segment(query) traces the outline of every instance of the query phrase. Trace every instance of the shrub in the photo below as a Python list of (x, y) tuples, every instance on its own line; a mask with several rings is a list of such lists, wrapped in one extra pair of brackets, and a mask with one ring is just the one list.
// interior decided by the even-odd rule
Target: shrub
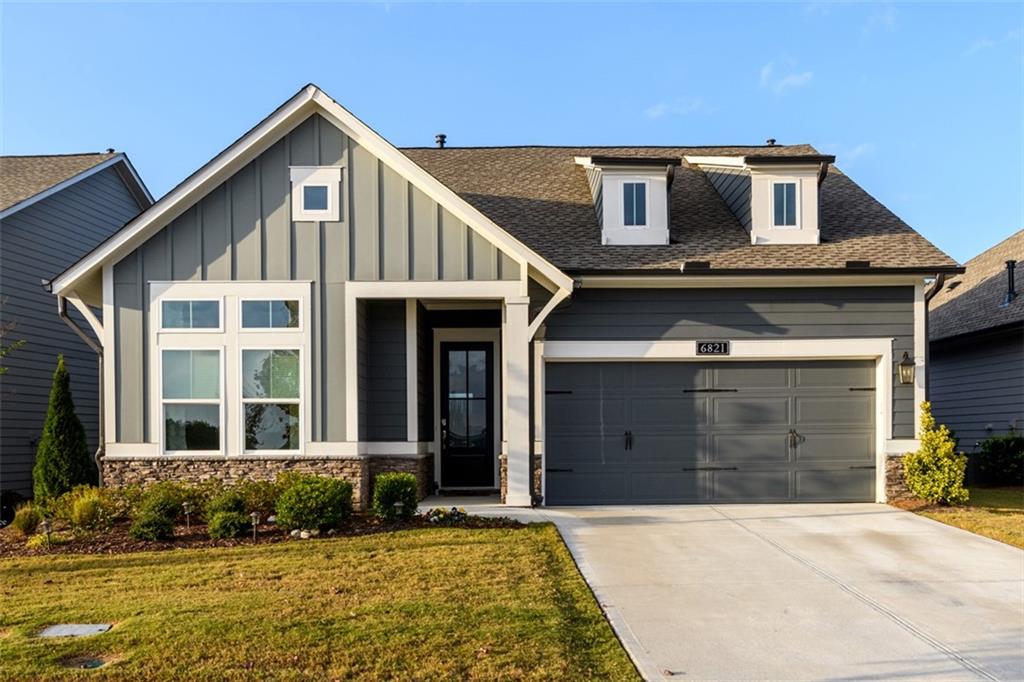
[(274, 513), (277, 500), (281, 492), (281, 488), (276, 481), (243, 481), (236, 485), (236, 488), (244, 500), (244, 510), (249, 513), (255, 512), (259, 514), (262, 519)]
[(42, 514), (36, 506), (30, 503), (27, 503), (17, 508), (11, 526), (25, 536), (33, 534), (43, 519)]
[(912, 493), (930, 503), (955, 504), (966, 502), (968, 498), (968, 490), (963, 486), (967, 460), (965, 455), (955, 452), (955, 445), (947, 427), (943, 425), (937, 426), (934, 418), (931, 413), (931, 405), (927, 401), (921, 404), (922, 411), (920, 422), (920, 448), (915, 452), (906, 454), (903, 459), (905, 482)]
[(988, 438), (980, 442), (980, 450), (969, 457), (974, 461), (978, 484), (990, 486), (1019, 486), (1024, 484), (1024, 435), (1013, 432), (1003, 435)]
[(304, 476), (296, 481), (279, 496), (275, 509), (278, 525), (286, 530), (293, 529), (321, 530), (339, 526), (351, 511), (352, 501), (352, 486), (347, 482), (342, 480), (317, 476)]
[(26, 546), (29, 549), (44, 549), (53, 546), (66, 544), (72, 540), (71, 535), (64, 533), (51, 533), (49, 537), (44, 534), (37, 534), (27, 539)]
[(110, 516), (98, 489), (94, 489), (90, 493), (79, 496), (74, 502), (71, 509), (69, 521), (74, 528), (88, 530), (93, 530), (110, 525)]
[[(183, 488), (180, 484), (172, 482), (160, 482), (147, 489), (140, 500), (136, 513), (136, 517), (151, 515), (163, 517), (172, 523), (183, 511), (183, 504), (186, 499)], [(197, 513), (203, 506), (195, 508)]]
[(372, 505), (375, 515), (384, 521), (393, 522), (399, 519), (408, 520), (415, 514), (418, 501), (418, 483), (415, 476), (410, 473), (390, 472), (378, 475), (375, 480)]
[(128, 531), (130, 536), (138, 540), (161, 541), (170, 540), (173, 536), (173, 519), (152, 510), (141, 511), (133, 522)]
[(38, 445), (33, 473), (34, 494), (37, 501), (43, 501), (60, 496), (78, 484), (94, 484), (98, 477), (96, 466), (88, 450), (85, 431), (75, 412), (70, 386), (70, 376), (65, 366), (63, 356), (59, 355), (50, 393), (48, 409), (41, 438)]
[(235, 511), (218, 511), (209, 518), (207, 527), (209, 535), (212, 539), (218, 539), (233, 538), (241, 536), (251, 529), (251, 520), (249, 516), (241, 512)]
[(209, 499), (206, 504), (204, 510), (205, 518), (209, 524), (213, 518), (219, 513), (225, 512), (242, 514), (245, 510), (245, 501), (241, 491), (233, 488), (227, 488)]

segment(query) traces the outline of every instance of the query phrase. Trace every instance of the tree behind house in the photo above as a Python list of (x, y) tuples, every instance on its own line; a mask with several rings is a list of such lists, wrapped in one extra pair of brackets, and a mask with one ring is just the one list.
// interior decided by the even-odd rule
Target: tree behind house
[(33, 474), (35, 499), (39, 501), (54, 498), (80, 484), (95, 484), (98, 478), (96, 467), (89, 453), (84, 427), (76, 415), (70, 387), (70, 377), (61, 354), (54, 373), (47, 414), (41, 439), (38, 446)]

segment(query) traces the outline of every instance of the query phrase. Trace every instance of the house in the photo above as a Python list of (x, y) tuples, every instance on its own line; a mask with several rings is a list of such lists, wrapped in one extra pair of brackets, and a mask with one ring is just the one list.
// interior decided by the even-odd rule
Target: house
[(1022, 278), (1017, 272), (1017, 263), (1024, 260), (1024, 229), (965, 263), (966, 272), (943, 281), (929, 302), (930, 398), (936, 419), (953, 430), (962, 451), (973, 451), (982, 439), (1024, 428), (1024, 299), (1018, 290)]
[(269, 477), (282, 470), (313, 471), (351, 479), (358, 503), (365, 504), (375, 474), (396, 469), (415, 473), (422, 490), (499, 490), (509, 505), (716, 501), (885, 500), (888, 457), (914, 448), (916, 412), (925, 392), (925, 278), (963, 270), (807, 145), (739, 147), (445, 147), (397, 149), (316, 86), (308, 86), (50, 284), (58, 298), (103, 309), (88, 320), (104, 345), (106, 440), (102, 476), (112, 485), (167, 479)]
[[(110, 150), (101, 153), (43, 156), (0, 156), (0, 322), (9, 330), (3, 344), (22, 339), (25, 343), (2, 360), (7, 372), (0, 375), (0, 490), (30, 495), (36, 446), (43, 427), (57, 354), (63, 353), (70, 372), (77, 413), (84, 425), (92, 448), (98, 445), (98, 379), (96, 353), (55, 314), (55, 300), (39, 284), (70, 265), (154, 202), (125, 154)], [(78, 312), (71, 312), (72, 317), (85, 324)]]

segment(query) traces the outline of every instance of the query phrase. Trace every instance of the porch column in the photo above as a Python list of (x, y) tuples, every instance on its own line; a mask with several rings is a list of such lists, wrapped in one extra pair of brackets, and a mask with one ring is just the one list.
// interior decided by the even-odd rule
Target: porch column
[(503, 426), (504, 439), (507, 445), (507, 477), (506, 504), (513, 506), (529, 506), (531, 502), (531, 483), (529, 413), (529, 347), (528, 298), (518, 299), (505, 299), (504, 318), (502, 330), (503, 350), (502, 354), (505, 365), (505, 422)]

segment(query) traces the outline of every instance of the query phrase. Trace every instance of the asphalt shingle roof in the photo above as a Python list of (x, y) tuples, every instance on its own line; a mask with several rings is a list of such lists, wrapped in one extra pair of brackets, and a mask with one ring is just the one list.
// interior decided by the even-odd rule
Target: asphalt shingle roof
[[(948, 279), (941, 290), (929, 301), (929, 339), (936, 340), (984, 330), (1024, 321), (1024, 275), (1020, 274), (1024, 266), (1024, 229), (966, 262), (966, 272)], [(1019, 294), (1009, 305), (1003, 306), (1008, 288), (1008, 277), (1005, 264), (1007, 260), (1018, 260), (1019, 264), (1015, 272), (1015, 286)]]
[(869, 261), (872, 268), (944, 269), (958, 265), (832, 165), (821, 188), (820, 245), (751, 245), (748, 235), (701, 170), (684, 162), (677, 170), (671, 192), (671, 244), (656, 246), (604, 246), (584, 170), (573, 161), (576, 156), (682, 157), (686, 155), (797, 155), (818, 154), (809, 144), (741, 147), (565, 147), (403, 148), (404, 153), (500, 226), (561, 269), (571, 273), (594, 271), (677, 271), (685, 260), (709, 261), (712, 268), (744, 270), (836, 269), (846, 267), (847, 261)]
[(0, 156), (0, 210), (4, 210), (34, 196), (107, 160), (117, 154), (102, 152), (81, 154), (26, 156)]

